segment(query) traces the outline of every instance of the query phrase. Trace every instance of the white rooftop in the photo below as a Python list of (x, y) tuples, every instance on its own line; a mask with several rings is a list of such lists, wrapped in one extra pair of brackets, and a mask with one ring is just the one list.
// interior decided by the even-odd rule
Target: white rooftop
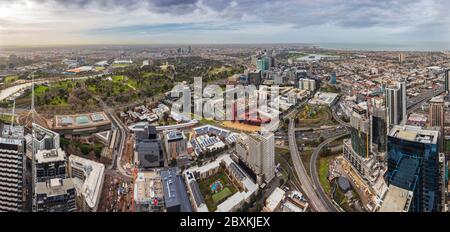
[(105, 166), (103, 164), (80, 157), (79, 156), (71, 155), (69, 158), (69, 163), (72, 168), (76, 168), (82, 170), (83, 170), (85, 178), (83, 184), (80, 189), (76, 189), (78, 193), (81, 193), (84, 197), (89, 207), (94, 208), (98, 205), (98, 201), (100, 197), (102, 185), (103, 183)]
[(266, 203), (265, 207), (271, 212), (272, 212), (278, 207), (280, 203), (283, 199), (285, 194), (285, 191), (278, 187), (270, 194), (270, 195), (266, 200), (265, 204)]
[(380, 212), (405, 212), (409, 211), (409, 207), (413, 194), (411, 191), (404, 189), (398, 187), (393, 185), (390, 185), (389, 189), (383, 202), (379, 211)]
[(60, 148), (56, 149), (46, 150), (38, 150), (36, 154), (35, 153), (35, 158), (37, 163), (48, 163), (58, 161), (64, 161), (66, 156), (64, 151)]

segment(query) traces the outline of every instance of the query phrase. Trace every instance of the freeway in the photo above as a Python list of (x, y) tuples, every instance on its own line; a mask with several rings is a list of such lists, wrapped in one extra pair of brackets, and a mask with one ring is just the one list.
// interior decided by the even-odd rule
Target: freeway
[(443, 93), (445, 91), (443, 86), (439, 88), (435, 89), (426, 92), (417, 97), (409, 99), (407, 105), (407, 112), (408, 114), (412, 112), (422, 105), (421, 103), (427, 102), (428, 101), (432, 98)]
[(336, 107), (338, 107), (337, 104), (335, 105), (331, 108), (332, 116), (338, 123), (346, 127), (350, 127), (350, 123), (343, 121), (336, 113)]
[(320, 212), (325, 212), (334, 211), (333, 207), (330, 209), (318, 196), (306, 171), (301, 160), (297, 145), (296, 140), (294, 129), (294, 121), (291, 117), (289, 120), (289, 130), (288, 134), (289, 140), (289, 149), (291, 154), (291, 158), (294, 165), (294, 168), (301, 183), (301, 187), (306, 196), (309, 200), (310, 203), (313, 210)]
[(312, 179), (314, 188), (316, 189), (320, 198), (322, 202), (325, 202), (330, 209), (334, 209), (334, 211), (338, 211), (338, 209), (334, 204), (327, 194), (325, 192), (320, 182), (317, 169), (317, 160), (322, 149), (322, 148), (335, 140), (343, 137), (349, 134), (348, 130), (343, 130), (340, 134), (333, 137), (331, 137), (327, 139), (315, 148), (312, 154), (311, 160), (310, 163), (310, 175)]

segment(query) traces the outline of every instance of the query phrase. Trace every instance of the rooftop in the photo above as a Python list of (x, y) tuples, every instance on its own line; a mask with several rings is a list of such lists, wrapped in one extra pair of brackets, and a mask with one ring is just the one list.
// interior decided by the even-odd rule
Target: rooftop
[(151, 199), (157, 198), (161, 199), (164, 197), (163, 188), (161, 177), (157, 172), (139, 172), (136, 179), (135, 183), (134, 192), (134, 200), (139, 203), (149, 203)]
[(182, 132), (177, 130), (173, 130), (168, 132), (167, 133), (167, 140), (171, 141), (180, 140), (184, 138), (184, 136)]
[(9, 138), (23, 138), (24, 136), (24, 128), (23, 126), (19, 126), (15, 125), (16, 126), (7, 125), (3, 125), (2, 132), (2, 137)]
[(163, 159), (162, 146), (159, 141), (153, 141), (149, 142), (140, 142), (136, 143), (135, 149), (137, 153), (137, 157), (139, 162), (139, 166), (140, 168), (144, 168), (155, 167), (160, 165), (160, 161)]
[(285, 191), (278, 187), (274, 189), (274, 190), (269, 196), (266, 200), (265, 205), (266, 203), (265, 208), (266, 208), (271, 212), (275, 211), (275, 210), (279, 205), (283, 199), (285, 194)]
[(401, 139), (415, 142), (426, 143), (436, 144), (439, 133), (437, 130), (429, 130), (423, 129), (420, 127), (406, 125), (408, 126), (403, 126), (395, 125), (391, 130), (389, 134), (389, 136)]
[(413, 192), (408, 190), (397, 187), (398, 186), (391, 185), (386, 195), (379, 211), (380, 212), (408, 212), (412, 197), (413, 196)]
[(66, 156), (64, 151), (60, 148), (56, 149), (46, 150), (38, 150), (35, 156), (36, 162), (39, 163), (48, 163), (58, 161), (64, 161)]
[(103, 164), (80, 157), (79, 156), (71, 155), (69, 158), (69, 164), (72, 168), (76, 168), (83, 171), (85, 178), (81, 189), (77, 189), (77, 192), (82, 194), (90, 208), (95, 208), (98, 203), (104, 178), (104, 173), (105, 167)]
[(161, 171), (161, 176), (163, 183), (164, 197), (166, 208), (180, 206), (180, 212), (191, 212), (192, 208), (185, 188), (184, 183), (180, 175), (177, 174), (176, 169), (171, 169), (167, 170)]
[(83, 114), (65, 115), (55, 115), (53, 128), (56, 129), (85, 127), (89, 127), (101, 125), (110, 124), (111, 122), (108, 117), (107, 117), (105, 112), (96, 112), (92, 113)]
[(67, 190), (72, 189), (74, 188), (74, 184), (71, 178), (62, 179), (56, 178), (46, 182), (40, 182), (36, 183), (35, 188), (36, 194), (45, 194), (48, 196), (56, 196), (66, 194)]

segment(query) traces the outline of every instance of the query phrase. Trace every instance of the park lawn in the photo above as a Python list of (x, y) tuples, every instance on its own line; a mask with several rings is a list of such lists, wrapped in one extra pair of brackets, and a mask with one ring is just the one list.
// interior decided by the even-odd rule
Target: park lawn
[(129, 86), (119, 82), (113, 82), (113, 87), (112, 85), (113, 91), (113, 95), (116, 96), (123, 93), (127, 92), (130, 88)]
[(95, 70), (98, 71), (102, 71), (106, 69), (105, 67), (95, 67)]
[(8, 76), (4, 78), (4, 83), (7, 84), (11, 83), (17, 80), (18, 80), (18, 76), (14, 75), (10, 75), (12, 76)]
[(231, 190), (227, 187), (225, 188), (219, 192), (212, 195), (212, 199), (214, 203), (215, 204), (217, 205), (224, 201), (223, 200), (232, 195), (232, 194)]
[(124, 64), (116, 63), (111, 65), (114, 67), (127, 67), (131, 65), (129, 64)]
[(34, 91), (36, 96), (37, 95), (39, 96), (44, 94), (49, 88), (48, 86), (41, 85), (36, 87), (35, 87)]
[(310, 150), (306, 150), (300, 151), (300, 157), (304, 165), (305, 171), (306, 169), (308, 176), (310, 172), (310, 165), (309, 165), (311, 158), (313, 150), (311, 148)]
[(90, 92), (97, 93), (97, 86), (95, 85), (88, 85), (87, 87)]
[(131, 88), (135, 90), (138, 88), (138, 84), (136, 80), (128, 79), (127, 81), (127, 85)]
[(319, 179), (320, 183), (324, 190), (326, 194), (330, 194), (331, 192), (331, 183), (328, 181), (327, 176), (328, 178), (328, 173), (329, 165), (330, 161), (336, 158), (336, 156), (328, 156), (324, 157), (319, 157), (318, 168)]
[(115, 82), (120, 82), (124, 81), (125, 77), (124, 75), (116, 75), (112, 77), (112, 81)]
[(309, 53), (299, 52), (290, 52), (289, 54), (288, 52), (287, 58), (289, 59), (293, 59), (295, 60), (309, 55)]
[(214, 68), (210, 71), (208, 72), (211, 74), (217, 74), (222, 72), (229, 71), (229, 72), (233, 70), (232, 69), (231, 67), (225, 67), (223, 66), (219, 68)]
[(69, 92), (71, 92), (73, 88), (75, 85), (76, 81), (68, 80), (64, 81), (61, 81), (57, 83), (55, 84), (57, 85), (52, 86), (52, 88), (56, 88), (65, 89)]
[(144, 72), (146, 73), (142, 74), (142, 77), (146, 78), (155, 77), (163, 77), (164, 75), (164, 74), (153, 72)]
[[(124, 85), (132, 89), (137, 90), (135, 89), (139, 86), (138, 85), (137, 81), (131, 79), (123, 75), (116, 75), (112, 77), (113, 84), (114, 83)], [(123, 90), (127, 90), (129, 89), (125, 89)]]
[(64, 106), (68, 105), (68, 104), (67, 100), (64, 99), (59, 96), (56, 97), (55, 97), (50, 101), (50, 105)]
[(336, 93), (340, 93), (339, 88), (338, 90), (335, 86), (329, 85), (325, 85), (321, 87), (320, 90), (322, 92)]
[(319, 106), (305, 105), (302, 109), (297, 116), (299, 120), (300, 125), (298, 126), (303, 127), (303, 126), (308, 127), (318, 127), (324, 125), (329, 125), (331, 121), (332, 116), (331, 113), (330, 108), (326, 106)]
[(11, 123), (12, 121), (12, 115), (0, 114), (0, 121), (6, 123)]
[[(49, 88), (48, 86), (40, 85), (39, 86), (35, 86), (34, 90), (35, 96), (43, 96), (45, 92), (46, 92), (50, 89)], [(27, 94), (26, 97), (31, 97), (32, 93), (31, 92)]]

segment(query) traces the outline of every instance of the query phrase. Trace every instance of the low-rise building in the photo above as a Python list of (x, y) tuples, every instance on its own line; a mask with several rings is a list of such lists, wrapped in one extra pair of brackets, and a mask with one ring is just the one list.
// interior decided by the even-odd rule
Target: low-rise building
[(251, 201), (251, 197), (256, 195), (259, 189), (258, 184), (254, 183), (248, 176), (231, 158), (229, 154), (225, 154), (203, 166), (194, 166), (184, 171), (183, 173), (190, 196), (194, 204), (194, 209), (198, 212), (205, 212), (209, 211), (204, 202), (204, 199), (198, 187), (197, 181), (200, 181), (211, 177), (218, 173), (221, 167), (225, 168), (229, 176), (234, 182), (239, 184), (239, 190), (219, 204), (217, 206), (216, 212), (233, 212), (240, 208), (245, 202), (249, 203)]
[(111, 129), (111, 122), (105, 112), (96, 112), (94, 113), (85, 114), (65, 115), (55, 115), (53, 121), (53, 125), (52, 130), (62, 135), (67, 134), (77, 135), (84, 134), (90, 134)]
[(146, 172), (139, 172), (135, 181), (134, 186), (134, 190), (135, 212), (162, 212), (164, 209), (164, 199), (163, 182), (161, 176), (158, 172), (154, 171), (150, 171)]
[(281, 203), (285, 197), (285, 191), (278, 187), (274, 189), (274, 190), (265, 201), (265, 205), (263, 209), (264, 212), (273, 212), (278, 208), (280, 207)]
[(170, 169), (161, 171), (160, 174), (163, 182), (164, 200), (165, 210), (168, 212), (191, 212), (192, 210), (191, 203), (190, 203), (188, 195), (186, 191), (185, 184), (181, 176), (178, 172), (176, 168), (172, 168)]

